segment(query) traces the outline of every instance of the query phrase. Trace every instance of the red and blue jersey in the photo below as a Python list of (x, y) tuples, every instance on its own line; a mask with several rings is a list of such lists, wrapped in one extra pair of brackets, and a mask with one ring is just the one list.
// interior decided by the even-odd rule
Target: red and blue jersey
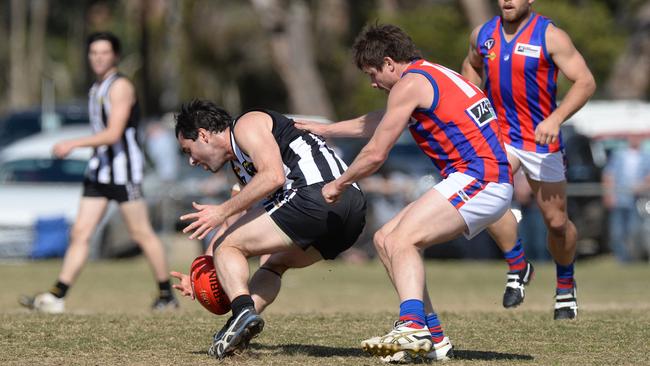
[(481, 27), (477, 39), (477, 48), (484, 60), (484, 69), (486, 76), (486, 91), (497, 113), (505, 143), (522, 150), (543, 153), (556, 152), (562, 149), (561, 137), (554, 144), (540, 145), (535, 143), (535, 130), (538, 124), (551, 114), (556, 107), (557, 75), (559, 70), (548, 54), (545, 42), (545, 35), (548, 25), (552, 23), (548, 18), (533, 13), (525, 25), (509, 42), (505, 40), (500, 17), (495, 17)]
[(434, 98), (429, 108), (418, 108), (412, 114), (413, 121), (409, 124), (410, 132), (421, 149), (441, 171), (441, 175), (445, 177), (454, 172), (461, 172), (484, 182), (512, 183), (512, 176), (495, 113), (489, 101), (481, 90), (462, 76), (455, 72), (440, 65), (423, 60), (416, 60), (408, 67), (402, 76), (412, 73), (420, 74), (428, 79), (434, 89)]

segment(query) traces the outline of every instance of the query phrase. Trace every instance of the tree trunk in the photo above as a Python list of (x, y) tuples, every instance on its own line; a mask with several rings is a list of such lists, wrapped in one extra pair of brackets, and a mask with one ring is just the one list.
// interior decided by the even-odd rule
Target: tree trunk
[(378, 5), (380, 13), (389, 16), (394, 16), (397, 12), (399, 8), (399, 4), (398, 4), (397, 0), (380, 0)]
[(273, 62), (278, 73), (286, 86), (289, 96), (291, 113), (319, 115), (329, 118), (333, 118), (333, 109), (322, 79), (316, 67), (315, 56), (313, 41), (312, 21), (309, 9), (303, 0), (291, 0), (287, 10), (278, 0), (250, 0), (270, 40)]
[(42, 84), (45, 58), (45, 43), (49, 2), (48, 0), (31, 0), (31, 7), (30, 40), (28, 45), (29, 49), (28, 51), (29, 57), (28, 62), (30, 70), (28, 76), (30, 79), (28, 84), (29, 88), (30, 100), (32, 103), (39, 100), (42, 97), (40, 93)]
[(165, 27), (164, 45), (163, 50), (166, 54), (162, 61), (161, 73), (162, 77), (162, 89), (159, 103), (163, 111), (167, 111), (175, 109), (178, 105), (180, 100), (179, 94), (180, 80), (180, 60), (183, 49), (183, 44), (182, 39), (183, 33), (182, 23), (184, 6), (178, 0), (166, 0)]
[(619, 99), (642, 99), (647, 95), (650, 83), (650, 2), (647, 2), (638, 12), (635, 21), (635, 28), (634, 32), (630, 38), (625, 52), (620, 56), (615, 64), (612, 72), (606, 85), (606, 93), (610, 98)]
[(10, 56), (9, 95), (10, 108), (14, 109), (28, 106), (29, 102), (29, 89), (27, 81), (28, 69), (28, 62), (26, 52), (26, 31), (27, 3), (22, 0), (11, 0), (11, 13), (9, 42), (10, 46), (9, 52)]
[(469, 23), (472, 29), (488, 21), (492, 17), (492, 13), (489, 4), (489, 0), (459, 0), (460, 4), (463, 9), (465, 16)]

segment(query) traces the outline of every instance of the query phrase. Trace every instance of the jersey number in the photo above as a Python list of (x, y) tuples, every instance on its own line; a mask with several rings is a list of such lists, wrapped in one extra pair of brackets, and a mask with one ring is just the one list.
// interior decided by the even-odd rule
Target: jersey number
[(449, 69), (439, 65), (433, 64), (425, 61), (421, 64), (432, 67), (443, 73), (446, 76), (456, 85), (463, 91), (466, 96), (470, 98), (475, 96), (477, 93), (474, 88), (471, 84), (464, 80), (455, 72)]

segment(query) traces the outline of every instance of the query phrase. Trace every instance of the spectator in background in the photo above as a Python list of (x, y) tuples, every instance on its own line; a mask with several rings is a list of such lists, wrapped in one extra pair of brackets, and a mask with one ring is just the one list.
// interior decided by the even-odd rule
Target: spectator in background
[(628, 262), (634, 259), (635, 244), (634, 242), (635, 234), (639, 232), (640, 222), (640, 217), (636, 207), (637, 199), (650, 191), (650, 153), (641, 150), (642, 137), (638, 136), (630, 136), (626, 147), (615, 151), (611, 157), (603, 173), (604, 205), (610, 210), (609, 217), (609, 247), (620, 262)]
[(173, 129), (173, 114), (164, 115), (160, 120), (153, 120), (146, 124), (146, 152), (154, 167), (159, 178), (164, 182), (174, 182), (178, 178), (180, 162), (180, 155)]
[(152, 212), (152, 215), (161, 225), (163, 232), (168, 233), (173, 231), (178, 214), (175, 209), (174, 201), (172, 196), (174, 187), (179, 176), (180, 162), (180, 155), (173, 129), (173, 114), (168, 114), (159, 119), (155, 119), (148, 122), (145, 128), (145, 149), (148, 159), (152, 164), (160, 184), (158, 191), (158, 199), (160, 204), (158, 212)]

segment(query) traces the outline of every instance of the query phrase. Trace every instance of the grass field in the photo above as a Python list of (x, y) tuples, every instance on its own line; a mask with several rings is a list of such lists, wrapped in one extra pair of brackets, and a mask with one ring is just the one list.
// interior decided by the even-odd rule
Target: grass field
[[(454, 342), (456, 358), (447, 364), (470, 365), (579, 365), (650, 365), (650, 265), (621, 266), (608, 257), (580, 262), (577, 267), (580, 311), (578, 321), (556, 322), (552, 320), (554, 268), (551, 264), (536, 264), (537, 276), (527, 290), (526, 302), (515, 310), (504, 310), (500, 304), (507, 266), (500, 262), (427, 261), (427, 277), (432, 297), (446, 333)], [(147, 264), (142, 258), (128, 260), (90, 263), (67, 298), (67, 315), (50, 316), (30, 313), (18, 306), (17, 296), (44, 290), (53, 283), (61, 261), (0, 265), (0, 276), (4, 283), (0, 304), (0, 365), (207, 365), (219, 363), (205, 354), (213, 334), (227, 318), (213, 316), (197, 304), (184, 299), (180, 311), (155, 315), (147, 311), (156, 291)], [(223, 365), (381, 365), (380, 360), (364, 355), (358, 346), (361, 340), (388, 331), (397, 312), (398, 301), (381, 265), (376, 262), (360, 265), (330, 262), (285, 274), (281, 295), (264, 315), (267, 325), (247, 354), (223, 361)], [(193, 245), (174, 246), (172, 268), (185, 270), (196, 254)]]

